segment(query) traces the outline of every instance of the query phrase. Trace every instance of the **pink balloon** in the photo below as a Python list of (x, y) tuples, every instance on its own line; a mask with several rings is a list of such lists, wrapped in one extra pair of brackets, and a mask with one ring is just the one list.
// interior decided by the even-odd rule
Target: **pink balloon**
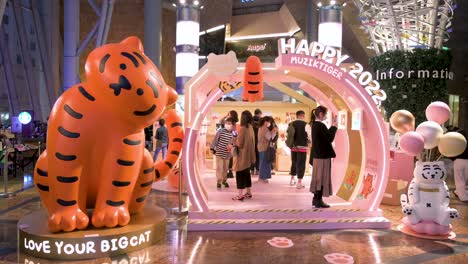
[(447, 104), (443, 102), (438, 101), (430, 104), (426, 109), (426, 116), (429, 121), (433, 121), (437, 123), (442, 125), (444, 123), (449, 120), (451, 112), (450, 108)]
[(400, 148), (409, 155), (414, 156), (416, 156), (420, 154), (424, 149), (424, 140), (423, 136), (416, 132), (412, 131), (411, 131), (402, 135), (400, 139)]

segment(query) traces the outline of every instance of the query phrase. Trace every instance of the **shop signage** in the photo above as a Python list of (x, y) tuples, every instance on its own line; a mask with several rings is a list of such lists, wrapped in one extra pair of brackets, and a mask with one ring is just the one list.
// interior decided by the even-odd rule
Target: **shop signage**
[(315, 42), (310, 43), (306, 40), (301, 40), (297, 41), (293, 38), (288, 39), (282, 38), (278, 40), (278, 51), (279, 55), (293, 55), (288, 57), (290, 65), (301, 65), (318, 69), (325, 72), (338, 80), (342, 81), (344, 77), (350, 77), (358, 81), (358, 82), (367, 92), (379, 109), (384, 100), (387, 98), (386, 93), (380, 89), (380, 85), (377, 80), (374, 80), (372, 75), (369, 71), (364, 71), (364, 67), (360, 63), (356, 63), (348, 69), (338, 68), (341, 64), (351, 57), (350, 56), (342, 53), (340, 49)]
[(424, 78), (441, 79), (445, 79), (454, 80), (454, 73), (447, 70), (449, 69), (441, 70), (396, 70), (392, 68), (386, 72), (382, 72), (378, 70), (376, 72), (376, 80), (394, 79), (394, 78), (398, 79), (409, 78), (407, 79), (415, 78), (419, 79)]
[(262, 51), (266, 49), (267, 43), (263, 43), (265, 44), (257, 45), (249, 45), (247, 49), (247, 51), (257, 52)]

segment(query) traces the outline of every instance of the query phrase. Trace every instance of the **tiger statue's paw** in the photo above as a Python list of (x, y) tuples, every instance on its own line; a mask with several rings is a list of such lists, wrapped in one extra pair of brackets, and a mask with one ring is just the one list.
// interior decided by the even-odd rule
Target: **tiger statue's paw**
[(68, 232), (72, 231), (76, 229), (86, 229), (89, 223), (89, 219), (87, 215), (80, 208), (76, 207), (67, 208), (57, 212), (52, 213), (49, 218), (48, 223), (49, 230), (52, 232), (57, 232), (64, 231)]
[(95, 209), (92, 218), (92, 223), (94, 227), (109, 227), (124, 226), (128, 224), (130, 220), (130, 216), (129, 212), (127, 208), (123, 206), (113, 207), (115, 206), (106, 206), (104, 207)]

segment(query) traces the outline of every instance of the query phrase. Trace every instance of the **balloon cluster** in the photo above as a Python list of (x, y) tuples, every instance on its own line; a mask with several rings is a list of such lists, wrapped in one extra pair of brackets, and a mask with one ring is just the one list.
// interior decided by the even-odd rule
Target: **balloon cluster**
[(415, 118), (408, 110), (399, 110), (393, 113), (390, 119), (390, 126), (396, 131), (402, 134), (399, 144), (401, 149), (409, 155), (418, 156), (425, 150), (431, 150), (437, 146), (439, 151), (444, 157), (454, 157), (462, 154), (467, 146), (467, 142), (464, 136), (457, 132), (449, 132), (445, 134), (441, 125), (445, 123), (450, 117), (451, 111), (448, 105), (442, 102), (432, 102), (426, 109), (425, 113), (428, 120), (422, 123), (415, 129)]

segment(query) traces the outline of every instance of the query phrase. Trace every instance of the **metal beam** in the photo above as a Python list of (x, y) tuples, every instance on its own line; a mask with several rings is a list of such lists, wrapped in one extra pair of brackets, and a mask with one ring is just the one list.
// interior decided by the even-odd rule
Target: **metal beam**
[(47, 48), (45, 37), (44, 28), (41, 21), (38, 11), (38, 1), (31, 1), (31, 6), (33, 21), (35, 28), (37, 38), (40, 57), (41, 62), (45, 80), (46, 90), (48, 94), (49, 106), (53, 105), (56, 99), (53, 89), (53, 83), (51, 69), (48, 65), (51, 65), (50, 60), (50, 52)]
[(31, 102), (35, 117), (41, 117), (42, 121), (42, 111), (40, 103), (40, 94), (37, 80), (34, 78), (34, 74), (32, 64), (32, 60), (31, 55), (28, 48), (28, 41), (22, 11), (21, 0), (13, 0), (13, 9), (15, 25), (18, 32), (18, 37), (21, 49), (23, 60), (23, 64), (24, 71), (26, 75), (26, 80), (27, 86), (31, 100)]
[(107, 40), (108, 33), (109, 31), (112, 18), (114, 4), (114, 0), (107, 0), (109, 1), (108, 6), (108, 8), (106, 16), (105, 24), (102, 38), (101, 39), (101, 45), (102, 45), (106, 44)]
[(86, 48), (92, 40), (92, 39), (96, 37), (97, 29), (98, 31), (99, 22), (97, 22), (93, 28), (88, 34), (81, 44), (80, 45), (77, 51), (77, 54), (75, 54), (79, 57), (81, 54)]
[(390, 17), (391, 20), (394, 28), (393, 33), (395, 39), (396, 39), (398, 47), (395, 47), (395, 49), (402, 49), (401, 36), (398, 28), (398, 24), (395, 17), (393, 6), (390, 1), (391, 0), (386, 0), (386, 6), (388, 10)]
[(7, 2), (7, 0), (0, 0), (0, 18), (3, 18), (4, 13), (6, 4)]
[(101, 46), (103, 42), (102, 39), (103, 39), (104, 29), (106, 24), (106, 20), (108, 9), (108, 2), (107, 0), (103, 0), (102, 3), (101, 11), (101, 15), (99, 19), (99, 23), (97, 35), (95, 45), (97, 47)]
[(19, 106), (18, 97), (16, 91), (14, 76), (8, 46), (6, 41), (4, 29), (4, 24), (0, 28), (0, 39), (1, 37), (0, 46), (0, 52), (2, 56), (3, 68), (5, 78), (5, 82), (4, 84), (6, 87), (9, 103), (9, 107), (10, 111), (13, 116), (17, 116), (20, 110)]
[(433, 48), (436, 46), (434, 45), (435, 41), (435, 36), (437, 25), (437, 17), (439, 4), (439, 0), (433, 0), (432, 3), (432, 11), (430, 12), (432, 16), (431, 17), (432, 21), (431, 22), (431, 27), (430, 34), (429, 45), (432, 49)]

